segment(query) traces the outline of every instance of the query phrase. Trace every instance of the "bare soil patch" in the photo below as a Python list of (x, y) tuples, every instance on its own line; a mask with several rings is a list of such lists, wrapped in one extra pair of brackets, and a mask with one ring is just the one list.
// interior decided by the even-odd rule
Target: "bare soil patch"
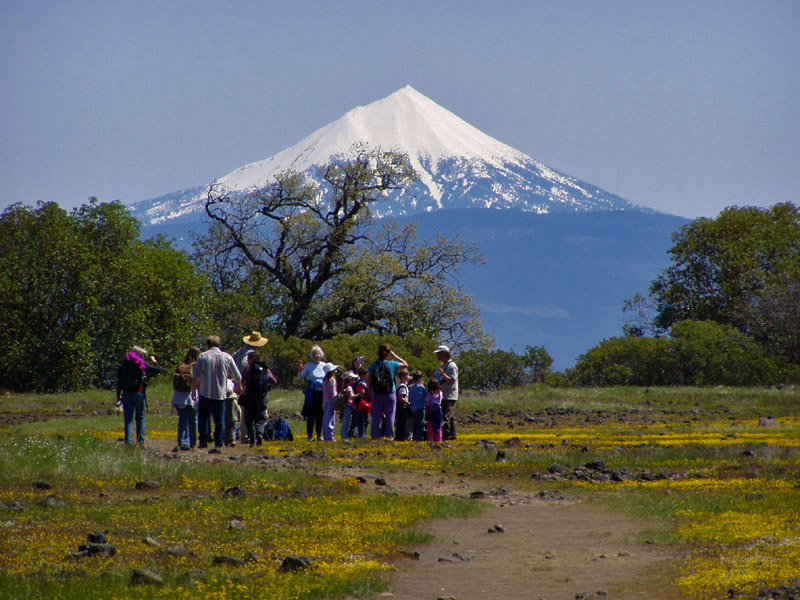
[[(364, 493), (432, 494), (470, 498), (484, 506), (480, 515), (474, 518), (427, 521), (420, 527), (434, 536), (434, 542), (418, 548), (409, 548), (394, 562), (397, 570), (384, 597), (405, 600), (452, 598), (459, 600), (573, 600), (577, 598), (671, 600), (683, 597), (670, 583), (670, 554), (663, 549), (641, 540), (648, 523), (620, 514), (591, 496), (557, 489), (535, 492), (524, 492), (508, 488), (486, 488), (487, 484), (447, 474), (413, 473), (398, 471), (380, 472), (352, 467), (336, 467), (320, 472), (318, 463), (312, 468), (315, 472), (328, 477), (360, 477), (364, 482)], [(243, 445), (224, 449), (222, 454), (210, 454), (206, 451), (172, 453), (173, 442), (165, 440), (148, 440), (148, 451), (173, 455), (177, 460), (246, 462), (263, 461), (273, 468), (281, 468), (282, 459), (267, 458)], [(286, 459), (286, 467), (304, 468), (304, 460)]]

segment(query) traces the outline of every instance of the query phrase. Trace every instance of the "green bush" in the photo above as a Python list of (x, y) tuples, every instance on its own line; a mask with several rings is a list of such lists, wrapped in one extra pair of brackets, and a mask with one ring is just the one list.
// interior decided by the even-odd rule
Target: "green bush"
[(738, 331), (734, 327), (709, 321), (682, 321), (674, 325), (670, 337), (617, 337), (604, 340), (581, 356), (574, 368), (567, 371), (568, 379), (576, 386), (604, 386), (625, 385), (648, 386), (671, 385), (705, 386), (712, 385), (747, 386), (797, 382), (800, 368), (772, 355), (754, 339)]
[(543, 347), (535, 347), (527, 346), (525, 355), (519, 355), (512, 351), (477, 349), (465, 351), (457, 357), (457, 361), (459, 369), (459, 387), (466, 389), (496, 390), (505, 388), (526, 386), (532, 383), (544, 381), (549, 373), (553, 360)]

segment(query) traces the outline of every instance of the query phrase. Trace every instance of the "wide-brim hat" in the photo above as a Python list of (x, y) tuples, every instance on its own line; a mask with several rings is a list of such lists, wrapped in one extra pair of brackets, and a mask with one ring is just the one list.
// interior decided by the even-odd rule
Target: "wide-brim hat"
[(329, 373), (329, 372), (342, 369), (343, 368), (339, 366), (332, 363), (327, 363), (323, 368), (324, 373)]
[(343, 374), (343, 379), (347, 380), (348, 379), (358, 379), (358, 374), (355, 372), (351, 370), (348, 371)]
[(448, 346), (444, 345), (440, 345), (434, 351), (435, 355), (441, 352), (446, 352), (444, 353), (450, 354), (450, 350)]
[(264, 345), (268, 342), (268, 339), (263, 337), (259, 331), (252, 331), (249, 336), (244, 336), (243, 340), (245, 344), (255, 347), (260, 347)]

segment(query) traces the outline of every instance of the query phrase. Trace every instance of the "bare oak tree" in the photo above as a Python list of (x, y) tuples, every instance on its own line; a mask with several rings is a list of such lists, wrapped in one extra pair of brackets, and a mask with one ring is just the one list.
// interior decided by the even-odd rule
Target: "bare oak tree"
[(487, 343), (477, 310), (458, 284), (458, 269), (461, 264), (483, 262), (482, 256), (458, 237), (418, 240), (415, 223), (400, 225), (392, 219), (375, 219), (376, 211), (392, 192), (404, 189), (418, 178), (405, 155), (355, 145), (347, 160), (320, 168), (318, 182), (296, 172), (280, 173), (270, 187), (238, 195), (212, 186), (204, 208), (211, 222), (208, 235), (197, 239), (195, 257), (220, 291), (236, 290), (248, 294), (248, 281), (255, 283), (249, 293), (267, 295), (273, 312), (261, 322), (284, 337), (295, 336), (312, 339), (323, 339), (341, 333), (353, 334), (365, 331), (401, 333), (418, 330), (447, 340), (453, 345), (468, 347)]

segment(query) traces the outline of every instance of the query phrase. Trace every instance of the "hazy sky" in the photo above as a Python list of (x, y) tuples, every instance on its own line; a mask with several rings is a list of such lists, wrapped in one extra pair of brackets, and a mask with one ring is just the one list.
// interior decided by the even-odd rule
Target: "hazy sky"
[(51, 199), (68, 208), (83, 204), (89, 196), (132, 203), (208, 182), (244, 164), (271, 156), (355, 107), (383, 97), (408, 84), (488, 134), (554, 168), (646, 206), (685, 217), (714, 216), (727, 205), (763, 205), (800, 199), (800, 1), (522, 1), (229, 1), (72, 1), (6, 0), (0, 4), (0, 173), (5, 189), (0, 205)]

